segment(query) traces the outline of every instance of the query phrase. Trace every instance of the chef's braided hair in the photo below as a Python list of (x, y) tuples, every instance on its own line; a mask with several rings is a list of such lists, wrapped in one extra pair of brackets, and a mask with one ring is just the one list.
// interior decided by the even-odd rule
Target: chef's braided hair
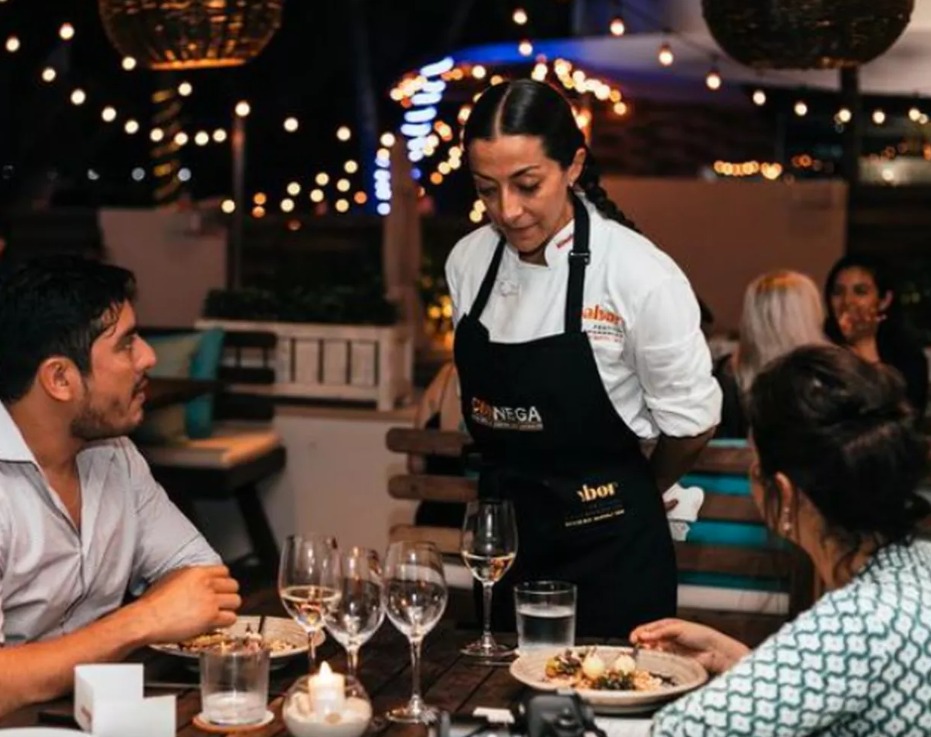
[(586, 157), (582, 172), (575, 184), (603, 216), (635, 231), (641, 232), (609, 197), (601, 185), (598, 167), (573, 116), (570, 104), (562, 94), (548, 84), (529, 79), (519, 79), (495, 85), (485, 90), (475, 104), (463, 129), (463, 147), (467, 151), (474, 140), (492, 140), (501, 135), (526, 135), (540, 138), (546, 155), (566, 170), (571, 164), (579, 148), (585, 149)]

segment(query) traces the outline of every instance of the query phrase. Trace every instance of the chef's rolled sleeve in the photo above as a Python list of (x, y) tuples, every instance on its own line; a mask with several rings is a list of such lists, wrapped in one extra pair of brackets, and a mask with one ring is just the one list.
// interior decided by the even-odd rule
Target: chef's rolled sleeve
[(645, 402), (660, 433), (673, 437), (690, 437), (699, 435), (716, 426), (720, 420), (722, 394), (719, 385), (712, 375), (712, 364), (709, 350), (700, 326), (700, 311), (693, 291), (685, 278), (677, 275), (663, 280), (647, 294), (637, 312), (638, 318), (631, 335), (637, 373), (643, 390)]

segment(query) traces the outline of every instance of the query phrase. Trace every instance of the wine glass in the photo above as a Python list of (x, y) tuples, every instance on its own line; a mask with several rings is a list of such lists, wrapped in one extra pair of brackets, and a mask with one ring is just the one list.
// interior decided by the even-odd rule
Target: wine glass
[(323, 612), (326, 604), (336, 596), (335, 584), (338, 574), (339, 558), (331, 554), (337, 549), (334, 537), (313, 534), (288, 536), (282, 551), (278, 579), (279, 596), (289, 615), (304, 628), (308, 636), (309, 669), (312, 674), (316, 669), (316, 650), (315, 636), (323, 625)]
[(348, 657), (348, 675), (357, 679), (359, 651), (362, 645), (369, 640), (382, 624), (385, 614), (382, 573), (379, 558), (375, 551), (361, 547), (353, 547), (347, 552), (333, 551), (332, 555), (339, 559), (335, 568), (339, 571), (334, 583), (336, 596), (328, 601), (324, 611), (324, 623), (328, 632), (346, 649)]
[(510, 501), (499, 499), (483, 499), (468, 503), (462, 527), (460, 548), (462, 559), (475, 578), (483, 585), (483, 631), (481, 637), (463, 648), (463, 654), (489, 659), (500, 658), (514, 654), (513, 648), (497, 643), (491, 633), (490, 623), (493, 586), (510, 568), (516, 556), (518, 542), (514, 508)]
[(393, 721), (405, 723), (432, 723), (436, 717), (436, 709), (425, 704), (420, 692), (420, 662), (422, 640), (441, 618), (447, 604), (447, 590), (441, 555), (434, 544), (423, 542), (396, 542), (389, 546), (385, 569), (386, 608), (388, 617), (398, 630), (408, 638), (411, 648), (412, 670), (412, 695), (407, 705), (389, 711), (386, 716)]

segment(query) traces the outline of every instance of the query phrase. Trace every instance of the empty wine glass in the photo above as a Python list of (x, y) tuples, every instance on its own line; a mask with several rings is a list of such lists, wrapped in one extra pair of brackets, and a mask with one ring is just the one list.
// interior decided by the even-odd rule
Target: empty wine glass
[(396, 628), (408, 638), (411, 648), (412, 670), (412, 695), (407, 704), (389, 711), (386, 716), (393, 721), (407, 723), (431, 723), (436, 718), (436, 710), (425, 704), (420, 692), (420, 660), (422, 640), (441, 618), (447, 604), (447, 590), (441, 555), (434, 544), (422, 542), (396, 542), (389, 546), (385, 568), (385, 582), (387, 615)]
[(316, 669), (316, 635), (323, 625), (323, 612), (327, 603), (337, 595), (335, 585), (338, 574), (339, 557), (331, 555), (336, 549), (336, 540), (332, 537), (311, 534), (289, 536), (282, 550), (278, 579), (279, 596), (289, 615), (304, 628), (308, 636), (309, 669), (312, 674)]
[(382, 624), (385, 614), (382, 573), (377, 552), (366, 548), (354, 547), (347, 552), (333, 551), (332, 555), (338, 557), (338, 564), (334, 567), (339, 571), (334, 584), (337, 595), (328, 601), (324, 611), (324, 623), (328, 632), (346, 649), (348, 657), (348, 675), (357, 678), (359, 651), (362, 645), (367, 642)]
[(514, 650), (495, 641), (492, 635), (490, 623), (493, 586), (510, 568), (516, 556), (518, 543), (514, 510), (510, 501), (498, 499), (485, 499), (469, 502), (463, 522), (460, 549), (462, 558), (474, 577), (483, 585), (483, 631), (481, 637), (463, 648), (464, 654), (490, 659), (512, 655)]

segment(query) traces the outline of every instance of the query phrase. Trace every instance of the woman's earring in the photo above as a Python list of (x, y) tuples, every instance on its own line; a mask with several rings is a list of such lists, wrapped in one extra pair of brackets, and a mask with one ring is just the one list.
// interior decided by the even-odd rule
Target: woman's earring
[(791, 531), (792, 525), (789, 513), (787, 512), (783, 518), (782, 528), (783, 534), (787, 536)]

